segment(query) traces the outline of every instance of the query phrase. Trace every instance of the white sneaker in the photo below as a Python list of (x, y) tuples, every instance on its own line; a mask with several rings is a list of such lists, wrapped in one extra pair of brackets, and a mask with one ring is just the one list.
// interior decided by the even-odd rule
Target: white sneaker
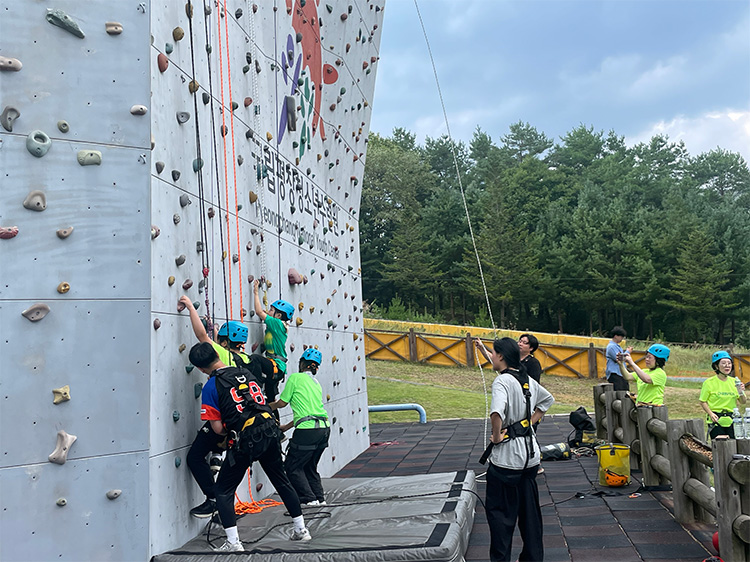
[(213, 549), (216, 551), (245, 551), (244, 547), (241, 541), (236, 543), (233, 543), (227, 540), (219, 547)]
[(290, 536), (290, 540), (295, 541), (307, 541), (311, 540), (311, 536), (307, 528), (305, 528), (300, 531), (293, 530)]
[(324, 499), (323, 501), (319, 501), (319, 505), (322, 506), (328, 505), (327, 504), (327, 503)]
[(321, 505), (319, 501), (317, 500), (313, 500), (313, 501), (301, 504), (303, 506), (311, 507), (313, 506), (317, 506)]

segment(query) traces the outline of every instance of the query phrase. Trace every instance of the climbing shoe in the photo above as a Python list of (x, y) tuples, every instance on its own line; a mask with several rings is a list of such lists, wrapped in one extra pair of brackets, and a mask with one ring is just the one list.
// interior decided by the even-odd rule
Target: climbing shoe
[(219, 547), (213, 549), (216, 551), (244, 551), (244, 547), (241, 541), (236, 543), (233, 543), (227, 540)]
[(190, 514), (195, 517), (200, 518), (206, 518), (211, 517), (216, 510), (216, 505), (215, 500), (211, 499), (207, 499), (203, 503), (195, 507), (190, 510)]
[(305, 528), (300, 531), (293, 530), (289, 538), (294, 541), (307, 541), (311, 540), (311, 536), (308, 530)]

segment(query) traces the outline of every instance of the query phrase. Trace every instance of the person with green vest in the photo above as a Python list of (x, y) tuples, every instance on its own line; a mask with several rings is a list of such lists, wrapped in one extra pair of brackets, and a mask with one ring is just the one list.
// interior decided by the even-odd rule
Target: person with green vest
[(265, 379), (264, 392), (268, 401), (272, 402), (276, 399), (279, 382), (283, 381), (287, 372), (287, 360), (286, 343), (288, 335), (287, 323), (292, 320), (294, 313), (294, 307), (291, 303), (280, 299), (273, 302), (268, 311), (264, 310), (259, 294), (260, 281), (256, 278), (253, 283), (253, 288), (255, 311), (259, 318), (265, 324), (265, 331), (263, 345), (265, 356), (258, 354), (253, 354), (252, 359), (260, 364)]
[(635, 375), (637, 387), (637, 405), (656, 406), (662, 406), (664, 402), (664, 393), (667, 377), (664, 367), (670, 355), (670, 349), (662, 344), (653, 344), (648, 348), (645, 359), (646, 369), (642, 369), (636, 364), (631, 355), (632, 346), (622, 355), (623, 360)]
[(269, 404), (273, 411), (291, 404), (293, 415), (293, 421), (281, 426), (282, 431), (295, 427), (285, 461), (285, 470), (303, 505), (312, 506), (325, 504), (324, 492), (317, 467), (323, 453), (328, 445), (330, 434), (330, 424), (327, 412), (324, 408), (322, 388), (315, 376), (321, 364), (323, 354), (317, 349), (310, 347), (303, 352), (299, 362), (299, 372), (290, 374), (278, 400)]
[(713, 439), (721, 435), (725, 435), (732, 439), (735, 438), (732, 413), (738, 402), (742, 404), (746, 404), (745, 385), (734, 378), (733, 373), (734, 367), (732, 359), (729, 353), (725, 351), (717, 351), (712, 356), (712, 368), (716, 374), (703, 382), (699, 399), (701, 407), (707, 414), (708, 430), (708, 438)]

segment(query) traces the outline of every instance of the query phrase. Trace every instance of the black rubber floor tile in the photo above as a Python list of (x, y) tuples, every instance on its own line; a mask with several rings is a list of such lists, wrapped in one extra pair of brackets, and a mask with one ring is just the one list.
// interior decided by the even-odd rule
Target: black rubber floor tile
[[(680, 525), (675, 521), (671, 519), (652, 519), (647, 517), (645, 518), (633, 519), (629, 520), (620, 518), (619, 523), (625, 532), (638, 531), (684, 531)], [(689, 538), (686, 532), (686, 539)]]
[(623, 533), (618, 524), (614, 523), (615, 524), (591, 526), (569, 526), (564, 528), (564, 535), (567, 537), (575, 537), (590, 536), (605, 537)]
[(689, 539), (688, 535), (682, 530), (674, 530), (672, 531), (632, 531), (628, 533), (629, 538), (637, 547), (641, 544), (663, 545), (670, 544), (679, 544), (686, 543)]
[(604, 505), (574, 506), (567, 507), (568, 504), (563, 504), (559, 506), (558, 505), (556, 510), (559, 516), (572, 516), (577, 517), (577, 516), (600, 515), (609, 515), (610, 511), (608, 507)]
[(613, 524), (617, 522), (615, 518), (610, 514), (602, 514), (598, 515), (578, 516), (560, 516), (560, 522), (564, 530), (567, 526), (593, 526)]
[(694, 543), (670, 544), (637, 545), (637, 550), (643, 558), (660, 559), (673, 558), (677, 557), (682, 558), (692, 558), (695, 560), (702, 560), (710, 555), (700, 544)]
[(642, 558), (631, 546), (626, 548), (608, 548), (586, 549), (570, 549), (571, 562), (603, 562), (607, 561), (616, 562), (641, 562)]
[(566, 536), (567, 544), (570, 549), (596, 549), (601, 550), (604, 545), (606, 549), (615, 548), (621, 548), (630, 547), (631, 543), (625, 535), (621, 533), (617, 534), (604, 536)]
[(673, 519), (670, 513), (662, 509), (660, 510), (621, 510), (617, 512), (617, 518), (621, 521), (625, 521), (635, 519), (666, 520), (672, 521)]
[(571, 558), (569, 553), (568, 548), (562, 547), (557, 547), (549, 548), (545, 545), (544, 552), (544, 558), (545, 562), (570, 562)]

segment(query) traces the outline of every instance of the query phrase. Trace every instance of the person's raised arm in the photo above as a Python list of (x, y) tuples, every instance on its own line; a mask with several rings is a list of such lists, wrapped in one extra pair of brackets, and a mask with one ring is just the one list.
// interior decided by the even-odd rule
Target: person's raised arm
[(208, 336), (201, 320), (191, 300), (185, 295), (179, 298), (179, 303), (183, 303), (189, 312), (192, 327), (195, 335), (199, 342), (204, 343), (204, 342), (211, 343), (211, 340)]
[(652, 378), (639, 367), (635, 362), (631, 355), (629, 353), (624, 356), (625, 360), (635, 373), (644, 383), (649, 384), (653, 384)]
[(264, 322), (267, 314), (262, 305), (259, 294), (259, 288), (260, 282), (257, 278), (253, 282), (253, 293), (254, 297), (255, 311), (261, 321)]
[(484, 344), (480, 338), (474, 338), (474, 342), (476, 347), (481, 353), (485, 358), (486, 360), (491, 362), (491, 360), (489, 352)]

